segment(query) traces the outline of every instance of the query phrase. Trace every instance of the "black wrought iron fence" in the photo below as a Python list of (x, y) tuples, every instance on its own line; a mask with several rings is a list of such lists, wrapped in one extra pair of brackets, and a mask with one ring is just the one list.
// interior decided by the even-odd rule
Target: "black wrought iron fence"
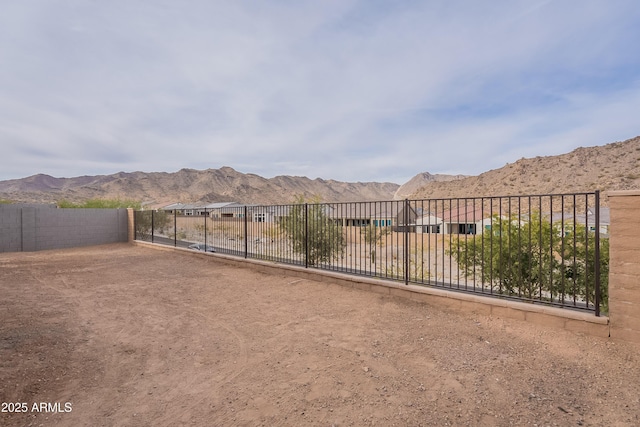
[(211, 209), (136, 212), (136, 239), (157, 243), (322, 269), (495, 296), (576, 309), (593, 311), (599, 316), (601, 307), (607, 307), (608, 271), (608, 209), (603, 221), (597, 192), (586, 193), (342, 203), (310, 203), (300, 204), (227, 206)]

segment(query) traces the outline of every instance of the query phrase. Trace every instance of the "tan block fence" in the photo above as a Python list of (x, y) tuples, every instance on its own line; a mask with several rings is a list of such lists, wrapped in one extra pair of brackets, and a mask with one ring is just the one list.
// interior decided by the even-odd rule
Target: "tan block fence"
[[(239, 266), (249, 266), (265, 271), (287, 270), (290, 274), (317, 280), (414, 300), (454, 310), (522, 320), (550, 327), (556, 327), (579, 333), (640, 343), (640, 223), (640, 191), (616, 191), (607, 193), (611, 214), (610, 234), (609, 317), (597, 317), (593, 314), (515, 301), (509, 301), (472, 294), (467, 294), (415, 285), (408, 285), (376, 279), (287, 265), (250, 259), (241, 259), (226, 255), (190, 251), (197, 256), (212, 256), (223, 262)], [(134, 211), (129, 209), (129, 241), (134, 243)], [(163, 250), (186, 251), (184, 249), (135, 241), (135, 243)]]
[(640, 343), (640, 191), (616, 191), (607, 193), (609, 201), (611, 214), (610, 235), (610, 265), (609, 288), (609, 303), (610, 337)]

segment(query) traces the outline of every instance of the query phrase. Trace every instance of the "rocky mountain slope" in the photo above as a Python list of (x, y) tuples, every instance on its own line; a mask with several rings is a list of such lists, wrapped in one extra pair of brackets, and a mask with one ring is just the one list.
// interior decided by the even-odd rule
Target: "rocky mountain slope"
[(272, 204), (277, 203), (291, 203), (296, 195), (303, 195), (307, 197), (318, 196), (323, 200), (340, 201), (390, 200), (399, 186), (393, 183), (352, 183), (303, 177), (279, 176), (269, 179), (253, 174), (245, 174), (228, 167), (218, 169), (199, 170), (183, 169), (174, 173), (156, 172), (152, 173), (138, 172), (128, 173), (122, 172), (110, 175), (57, 178), (41, 174), (17, 180), (0, 181), (0, 198), (18, 202), (52, 203), (63, 199), (68, 201), (79, 202), (93, 198), (122, 199), (132, 199), (155, 205), (168, 204), (174, 202), (192, 203), (197, 201), (210, 202), (233, 201), (244, 203)]
[[(498, 169), (492, 170), (479, 175), (451, 181), (443, 182), (434, 181), (426, 183), (407, 196), (414, 199), (431, 198), (468, 197), (562, 193), (619, 190), (640, 189), (640, 136), (625, 141), (587, 148), (582, 147), (563, 155), (522, 159)], [(606, 192), (602, 200), (606, 205)]]
[(470, 176), (464, 175), (431, 174), (428, 172), (424, 172), (415, 176), (407, 182), (399, 187), (394, 196), (395, 200), (409, 198), (424, 186), (434, 182), (446, 182), (463, 179)]
[[(233, 201), (244, 203), (274, 204), (291, 202), (296, 195), (317, 196), (326, 201), (364, 201), (371, 200), (447, 198), (562, 193), (636, 189), (640, 189), (640, 136), (626, 141), (586, 148), (582, 147), (563, 155), (522, 159), (498, 169), (492, 170), (476, 176), (419, 174), (401, 186), (393, 183), (352, 183), (303, 177), (281, 176), (267, 179), (254, 174), (243, 174), (229, 167), (203, 170), (183, 169), (175, 173), (157, 172), (152, 173), (138, 172), (68, 178), (56, 178), (42, 174), (16, 180), (0, 181), (0, 199), (7, 199), (15, 202), (52, 203), (63, 199), (78, 203), (92, 198), (131, 199), (158, 205), (176, 202), (190, 203), (199, 201), (208, 202)], [(602, 199), (606, 206), (606, 192)]]

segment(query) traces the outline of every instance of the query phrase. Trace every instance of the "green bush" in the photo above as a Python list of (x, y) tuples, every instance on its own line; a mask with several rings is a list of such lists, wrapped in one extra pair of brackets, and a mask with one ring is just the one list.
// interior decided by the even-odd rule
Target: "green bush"
[(338, 258), (343, 255), (346, 245), (346, 238), (343, 232), (341, 224), (331, 219), (326, 212), (326, 205), (320, 204), (318, 200), (311, 204), (305, 202), (304, 197), (298, 197), (295, 204), (291, 209), (288, 216), (281, 219), (280, 228), (288, 238), (293, 251), (305, 258), (308, 265), (313, 266)]
[(136, 238), (139, 240), (149, 240), (151, 237), (152, 228), (157, 234), (157, 232), (166, 228), (172, 218), (166, 211), (158, 210), (160, 211), (139, 211), (135, 212), (135, 226)]
[[(593, 304), (595, 300), (595, 233), (587, 230), (584, 225), (564, 222), (565, 228), (559, 223), (552, 224), (537, 212), (525, 221), (514, 218), (502, 219), (496, 216), (492, 217), (491, 226), (481, 235), (455, 239), (447, 253), (455, 259), (465, 276), (489, 285), (495, 291), (501, 294), (522, 296), (530, 298), (553, 298), (562, 301), (575, 297)], [(600, 274), (601, 306), (606, 312), (608, 305), (609, 241), (605, 238), (600, 238)]]
[(127, 208), (132, 208), (138, 211), (141, 207), (141, 203), (136, 201), (131, 200), (109, 199), (90, 199), (81, 203), (76, 203), (65, 200), (60, 200), (57, 204), (59, 208), (97, 208), (104, 209)]

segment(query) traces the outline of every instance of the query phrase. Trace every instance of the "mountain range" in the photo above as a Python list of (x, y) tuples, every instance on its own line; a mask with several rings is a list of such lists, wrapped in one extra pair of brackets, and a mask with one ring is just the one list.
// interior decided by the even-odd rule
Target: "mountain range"
[(430, 182), (411, 194), (411, 198), (417, 199), (480, 196), (497, 196), (588, 192), (599, 190), (603, 192), (602, 204), (607, 206), (606, 191), (640, 189), (640, 136), (625, 141), (592, 147), (581, 147), (563, 155), (529, 158), (523, 158), (498, 169), (491, 170), (482, 174), (448, 182)]
[(427, 172), (420, 173), (404, 184), (369, 182), (345, 182), (296, 176), (279, 176), (268, 178), (239, 172), (230, 167), (203, 170), (183, 169), (176, 172), (122, 172), (106, 175), (59, 178), (41, 174), (19, 179), (0, 181), (0, 199), (25, 203), (53, 203), (63, 200), (81, 202), (90, 199), (133, 199), (155, 207), (177, 202), (185, 203), (234, 201), (242, 203), (272, 204), (291, 203), (297, 195), (335, 202), (385, 200), (409, 198), (413, 199), (565, 193), (593, 191), (640, 189), (640, 136), (625, 141), (592, 147), (582, 147), (562, 155), (522, 159), (476, 176), (431, 174)]
[(90, 199), (132, 199), (154, 206), (159, 206), (177, 202), (188, 203), (233, 201), (243, 203), (270, 204), (291, 203), (298, 194), (308, 198), (317, 197), (322, 200), (343, 201), (385, 200), (392, 198), (399, 185), (392, 183), (350, 183), (317, 178), (313, 180), (306, 177), (282, 176), (271, 178), (264, 178), (254, 174), (245, 174), (237, 171), (230, 167), (223, 167), (219, 169), (196, 170), (192, 169), (182, 169), (174, 173), (158, 172), (121, 172), (109, 175), (87, 176), (68, 178), (56, 178), (46, 175), (40, 174), (21, 179), (0, 181), (0, 197), (15, 202), (40, 203), (54, 203), (61, 200), (80, 202)]

